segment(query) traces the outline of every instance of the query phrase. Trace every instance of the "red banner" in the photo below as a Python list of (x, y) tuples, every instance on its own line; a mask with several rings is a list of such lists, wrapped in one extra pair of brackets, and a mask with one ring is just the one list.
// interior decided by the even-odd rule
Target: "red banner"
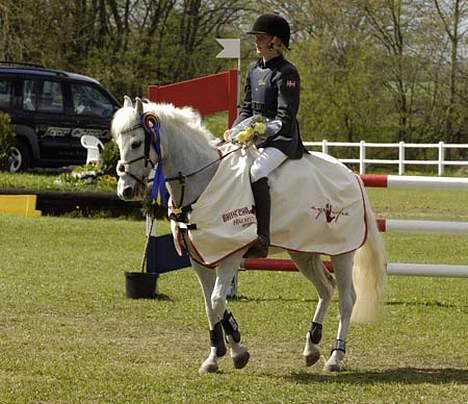
[(185, 81), (161, 86), (149, 85), (147, 89), (147, 95), (149, 100), (153, 102), (164, 102), (171, 103), (179, 107), (190, 106), (197, 110), (203, 116), (228, 110), (229, 114), (228, 123), (230, 128), (237, 115), (238, 74), (238, 72), (235, 68), (225, 72)]

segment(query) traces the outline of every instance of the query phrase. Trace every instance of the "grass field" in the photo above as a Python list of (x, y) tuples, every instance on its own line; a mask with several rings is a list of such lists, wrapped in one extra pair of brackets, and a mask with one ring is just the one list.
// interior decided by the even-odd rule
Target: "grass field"
[[(303, 367), (302, 352), (305, 336), (316, 302), (315, 290), (297, 273), (244, 272), (240, 274), (238, 299), (230, 303), (252, 357), (245, 370), (234, 370), (228, 358), (221, 362), (222, 373), (200, 377), (196, 371), (208, 352), (208, 333), (201, 293), (194, 273), (187, 269), (164, 275), (158, 284), (166, 297), (158, 300), (130, 300), (125, 297), (123, 271), (138, 269), (144, 241), (144, 222), (110, 219), (79, 219), (48, 217), (32, 219), (0, 215), (0, 403), (200, 403), (204, 402), (257, 403), (468, 403), (468, 279), (388, 277), (384, 320), (374, 325), (352, 325), (349, 336), (346, 369), (341, 374), (322, 373), (323, 358), (315, 369)], [(379, 216), (390, 218), (418, 218), (468, 221), (468, 192), (371, 190), (369, 194)], [(468, 264), (468, 235), (406, 234), (385, 234), (390, 261)], [(323, 353), (327, 354), (337, 328), (337, 306), (333, 303), (324, 326)]]

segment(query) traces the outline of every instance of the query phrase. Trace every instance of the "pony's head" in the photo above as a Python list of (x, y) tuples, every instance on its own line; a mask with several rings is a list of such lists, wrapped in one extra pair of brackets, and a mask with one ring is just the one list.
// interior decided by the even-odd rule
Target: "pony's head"
[[(160, 162), (166, 162), (169, 166), (174, 163), (174, 157), (179, 155), (179, 159), (187, 163), (191, 160), (195, 160), (195, 164), (202, 164), (197, 160), (207, 153), (214, 154), (215, 159), (218, 155), (214, 146), (217, 141), (203, 125), (200, 115), (190, 107), (178, 108), (171, 104), (157, 104), (143, 101), (137, 97), (134, 106), (130, 97), (124, 96), (124, 106), (115, 113), (112, 123), (112, 135), (120, 151), (120, 160), (117, 166), (117, 173), (119, 177), (117, 193), (120, 198), (126, 200), (142, 200), (145, 196), (149, 184), (148, 178), (152, 169)], [(211, 161), (214, 157), (208, 157)], [(172, 158), (168, 157), (172, 154)]]
[(153, 113), (149, 111), (145, 112), (145, 106), (141, 99), (137, 98), (134, 105), (129, 97), (125, 96), (123, 107), (116, 111), (111, 125), (112, 135), (120, 151), (120, 159), (117, 166), (117, 173), (119, 177), (117, 192), (118, 196), (124, 200), (142, 200), (145, 194), (148, 182), (148, 178), (151, 171), (160, 159), (160, 151), (154, 144), (159, 136), (159, 118)]

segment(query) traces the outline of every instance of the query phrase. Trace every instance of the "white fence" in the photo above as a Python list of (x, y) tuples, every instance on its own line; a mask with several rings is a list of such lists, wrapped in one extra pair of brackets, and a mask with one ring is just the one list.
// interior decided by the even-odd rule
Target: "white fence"
[[(468, 161), (458, 160), (454, 161), (445, 159), (446, 150), (451, 149), (468, 149), (468, 144), (447, 144), (443, 142), (432, 144), (406, 143), (405, 142), (393, 143), (373, 143), (362, 141), (358, 143), (346, 142), (330, 142), (326, 140), (315, 142), (303, 142), (308, 149), (317, 151), (317, 148), (324, 153), (332, 155), (344, 163), (350, 163), (359, 164), (359, 174), (365, 174), (367, 165), (371, 164), (398, 165), (398, 175), (404, 175), (405, 171), (407, 165), (437, 166), (438, 176), (443, 176), (445, 166), (468, 166)], [(438, 160), (406, 160), (406, 149), (437, 149)], [(398, 159), (370, 159), (366, 157), (366, 153), (367, 149), (374, 149), (376, 148), (385, 148), (396, 149), (398, 155)], [(334, 147), (356, 148), (359, 158), (341, 158), (328, 150)]]

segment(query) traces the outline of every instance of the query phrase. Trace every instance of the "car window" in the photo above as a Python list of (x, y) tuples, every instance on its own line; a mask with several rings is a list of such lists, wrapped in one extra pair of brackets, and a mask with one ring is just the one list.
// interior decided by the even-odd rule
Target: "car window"
[(0, 108), (7, 108), (9, 107), (11, 103), (12, 91), (11, 92), (12, 83), (10, 80), (4, 79), (0, 79)]
[(45, 80), (24, 80), (23, 91), (23, 109), (29, 111), (49, 112), (60, 113), (64, 113), (63, 98), (64, 100), (63, 92), (63, 88), (60, 82)]
[(80, 84), (72, 84), (71, 87), (74, 110), (75, 113), (82, 115), (90, 115), (108, 118), (112, 116), (114, 104), (111, 98), (98, 88), (90, 85)]

